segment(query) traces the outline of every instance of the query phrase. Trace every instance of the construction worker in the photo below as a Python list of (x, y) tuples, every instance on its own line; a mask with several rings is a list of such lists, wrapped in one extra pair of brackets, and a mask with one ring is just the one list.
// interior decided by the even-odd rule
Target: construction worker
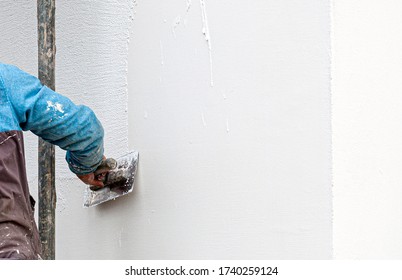
[(103, 183), (94, 178), (94, 171), (101, 163), (103, 156), (103, 128), (91, 109), (87, 107), (75, 105), (67, 98), (42, 85), (39, 80), (14, 66), (0, 63), (0, 259), (40, 259), (41, 248), (38, 230), (34, 218), (34, 201), (29, 192), (27, 180), (24, 152), (23, 131), (31, 131), (45, 140), (67, 151), (66, 160), (71, 171), (77, 175), (84, 183), (102, 187)]

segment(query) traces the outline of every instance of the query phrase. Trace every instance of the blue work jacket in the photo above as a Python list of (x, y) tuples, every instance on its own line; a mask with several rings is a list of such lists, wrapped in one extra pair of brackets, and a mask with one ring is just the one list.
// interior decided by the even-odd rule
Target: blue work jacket
[(91, 173), (95, 170), (100, 163), (104, 152), (103, 147), (103, 142), (104, 132), (101, 124), (91, 109), (82, 105), (76, 105), (66, 97), (57, 93), (45, 86), (43, 86), (37, 78), (24, 72), (17, 67), (0, 63), (0, 133), (11, 131), (31, 131), (38, 136), (51, 143), (67, 151), (66, 155), (66, 159), (70, 169), (74, 174), (81, 175)]

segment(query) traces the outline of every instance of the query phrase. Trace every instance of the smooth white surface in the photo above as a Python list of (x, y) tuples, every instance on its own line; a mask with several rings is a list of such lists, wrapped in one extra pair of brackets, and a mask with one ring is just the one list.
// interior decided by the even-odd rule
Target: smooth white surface
[(127, 210), (131, 215), (123, 229), (123, 241), (132, 251), (124, 251), (123, 256), (142, 259), (165, 258), (227, 259), (260, 258), (264, 259), (332, 258), (330, 112), (329, 72), (330, 62), (329, 3), (325, 1), (254, 1), (252, 5), (243, 1), (139, 1), (130, 41), (128, 81), (129, 89), (129, 114), (130, 146), (140, 151), (139, 176), (135, 193), (118, 206)]
[(402, 3), (398, 1), (357, 1), (335, 0), (333, 11), (333, 38), (333, 146), (334, 168), (334, 256), (339, 259), (402, 259), (402, 183), (402, 149), (401, 142), (402, 132), (401, 119), (402, 97), (402, 39), (401, 34), (402, 20), (400, 16), (402, 9)]
[[(244, 1), (227, 1), (190, 0), (104, 1), (57, 1), (57, 89), (77, 102), (91, 106), (102, 120), (106, 130), (106, 153), (116, 157), (129, 148), (141, 152), (136, 188), (130, 195), (92, 209), (82, 209), (83, 187), (66, 169), (62, 153), (58, 157), (57, 259), (327, 259), (332, 257), (331, 190), (330, 78), (329, 1), (253, 1), (252, 5)], [(2, 30), (0, 60), (24, 66), (32, 73), (36, 74), (36, 9), (32, 1), (10, 1), (6, 9), (0, 9), (0, 24)], [(36, 173), (34, 143), (27, 146), (30, 178)], [(19, 27), (9, 24), (15, 21)]]

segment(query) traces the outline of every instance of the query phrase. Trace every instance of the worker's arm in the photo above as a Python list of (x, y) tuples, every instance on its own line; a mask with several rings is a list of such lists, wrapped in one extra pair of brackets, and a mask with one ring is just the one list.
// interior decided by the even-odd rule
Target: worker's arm
[(99, 121), (92, 110), (85, 106), (77, 106), (72, 101), (65, 97), (42, 85), (38, 79), (22, 71), (16, 67), (8, 65), (0, 64), (0, 86), (2, 83), (13, 112), (15, 114), (15, 118), (22, 130), (29, 130), (49, 142), (58, 146), (67, 151), (66, 157), (70, 170), (83, 180), (88, 182), (94, 178), (92, 174), (102, 161), (103, 153), (103, 141), (104, 131)]

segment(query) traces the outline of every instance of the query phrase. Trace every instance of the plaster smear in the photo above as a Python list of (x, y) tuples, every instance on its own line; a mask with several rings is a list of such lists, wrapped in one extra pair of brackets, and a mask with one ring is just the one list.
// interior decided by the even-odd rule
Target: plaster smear
[(47, 110), (45, 111), (49, 111), (51, 108), (55, 111), (62, 113), (64, 113), (63, 106), (62, 104), (58, 103), (59, 102), (54, 103), (50, 101), (47, 101)]

